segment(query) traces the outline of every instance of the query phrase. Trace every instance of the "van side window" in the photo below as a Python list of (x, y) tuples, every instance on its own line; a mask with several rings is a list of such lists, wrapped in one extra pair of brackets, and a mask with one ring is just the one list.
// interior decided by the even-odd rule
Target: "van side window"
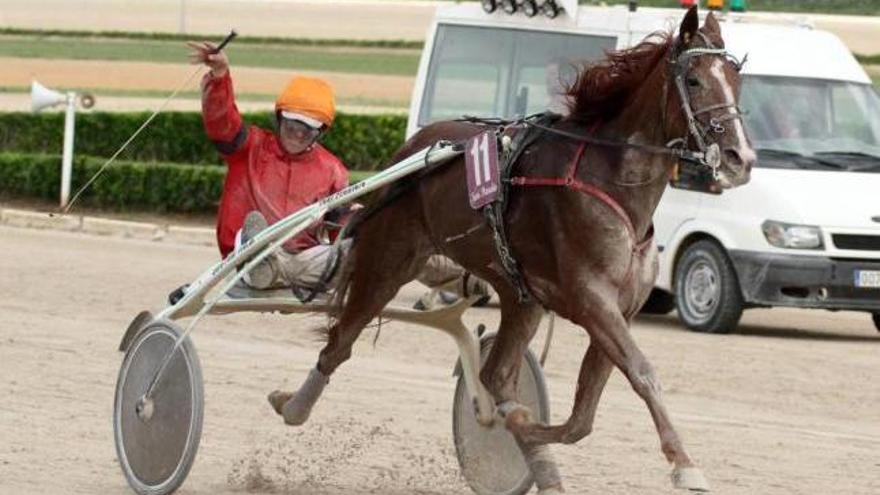
[(573, 82), (579, 64), (601, 58), (606, 50), (613, 50), (616, 45), (616, 37), (581, 34), (566, 34), (485, 27), (440, 24), (437, 30), (419, 115), (418, 125), (423, 126), (436, 121), (458, 118), (465, 114), (509, 118), (551, 109), (558, 112), (564, 110), (563, 86)]

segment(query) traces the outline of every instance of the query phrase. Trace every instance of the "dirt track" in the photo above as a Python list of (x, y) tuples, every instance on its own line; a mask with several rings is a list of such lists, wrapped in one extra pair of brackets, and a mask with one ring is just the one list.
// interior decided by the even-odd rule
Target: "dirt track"
[[(0, 57), (0, 66), (5, 67), (0, 76), (0, 87), (29, 87), (33, 79), (51, 88), (102, 88), (112, 90), (152, 90), (170, 93), (187, 80), (196, 67), (185, 64), (163, 64), (157, 63), (31, 59)], [(375, 101), (394, 106), (397, 111), (406, 106), (412, 92), (413, 78), (401, 76), (368, 75), (313, 71), (298, 72), (323, 78), (332, 84), (340, 99), (349, 100)], [(276, 95), (288, 81), (295, 70), (266, 69), (232, 66), (233, 78), (237, 94)], [(119, 99), (105, 99), (99, 90), (95, 110), (112, 110), (120, 108), (106, 104)], [(122, 108), (127, 109), (141, 109), (148, 106), (142, 101), (132, 97)], [(199, 92), (200, 76), (195, 76), (183, 91)], [(198, 109), (199, 100), (178, 98), (176, 102), (186, 102), (181, 108)], [(3, 105), (0, 99), (0, 110), (15, 110), (15, 102), (10, 102), (11, 107)], [(29, 94), (19, 93), (26, 100), (24, 105), (29, 106)], [(260, 108), (269, 109), (272, 105), (265, 101)], [(155, 98), (160, 102), (165, 98)]]
[[(368, 330), (355, 349), (354, 358), (339, 370), (306, 428), (285, 428), (264, 400), (269, 390), (296, 385), (314, 363), (319, 345), (306, 330), (320, 319), (261, 315), (211, 317), (194, 333), (206, 381), (206, 421), (200, 454), (181, 494), (242, 492), (304, 494), (467, 494), (456, 465), (450, 431), (454, 347), (448, 338), (425, 329), (389, 323), (375, 347), (370, 344), (375, 330)], [(739, 335), (703, 336), (679, 329), (673, 317), (639, 319), (632, 331), (656, 367), (665, 386), (667, 402), (692, 454), (702, 465), (717, 494), (874, 494), (880, 492), (880, 389), (876, 385), (880, 337), (864, 314), (766, 310), (748, 313)], [(122, 331), (137, 310), (160, 307), (167, 292), (203, 270), (216, 256), (213, 249), (0, 227), (0, 374), (0, 439), (0, 493), (130, 493), (115, 460), (110, 419), (114, 384), (121, 355), (114, 351)], [(648, 413), (617, 372), (603, 395), (594, 434), (576, 446), (555, 447), (570, 493), (647, 494), (669, 493), (668, 475)], [(565, 417), (586, 336), (568, 324), (560, 325), (547, 368), (554, 422)], [(497, 325), (497, 309), (471, 311), (469, 322)], [(419, 290), (410, 286), (399, 296), (402, 304), (412, 303)]]
[[(323, 0), (153, 0), (146, 2), (135, 0), (31, 0), (27, 2), (11, 2), (0, 11), (0, 26), (21, 28), (114, 31), (179, 32), (181, 25), (181, 8), (183, 4), (185, 32), (223, 34), (234, 27), (243, 35), (321, 38), (424, 40), (436, 7), (448, 2), (417, 0), (338, 0), (331, 2)], [(833, 32), (842, 38), (854, 52), (866, 54), (880, 53), (880, 19), (872, 17), (790, 14), (770, 14), (754, 12), (755, 17), (778, 19), (785, 18), (796, 20), (810, 19), (817, 28)]]
[(181, 6), (185, 6), (184, 13), (185, 31), (191, 33), (225, 33), (234, 27), (241, 35), (312, 38), (383, 39), (423, 40), (437, 2), (408, 0), (375, 2), (360, 0), (245, 0), (153, 0), (146, 2), (135, 0), (31, 0), (27, 2), (13, 2), (0, 10), (0, 25), (9, 27), (102, 31), (180, 32)]

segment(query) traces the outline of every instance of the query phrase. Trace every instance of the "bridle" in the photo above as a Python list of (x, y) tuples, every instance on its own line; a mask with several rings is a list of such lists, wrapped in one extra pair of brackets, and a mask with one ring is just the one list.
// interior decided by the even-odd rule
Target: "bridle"
[[(726, 102), (708, 106), (698, 110), (694, 110), (686, 86), (686, 82), (691, 60), (701, 56), (719, 56), (732, 61), (737, 72), (741, 70), (747, 58), (741, 61), (724, 49), (716, 47), (703, 32), (695, 33), (702, 39), (706, 46), (687, 49), (678, 52), (674, 59), (670, 59), (671, 74), (681, 102), (682, 110), (686, 119), (688, 135), (693, 138), (699, 152), (692, 152), (695, 156), (702, 155), (696, 160), (691, 160), (711, 170), (713, 178), (717, 180), (721, 157), (719, 146), (716, 142), (709, 143), (709, 134), (722, 134), (726, 132), (725, 122), (742, 118), (742, 112), (735, 102)], [(701, 123), (697, 116), (731, 108), (735, 110), (720, 117), (710, 117), (708, 124)], [(686, 149), (688, 141), (686, 137), (667, 142), (667, 147), (678, 145), (683, 145)], [(665, 96), (668, 89), (664, 89)], [(673, 54), (678, 50), (673, 49)], [(682, 156), (687, 161), (688, 157)]]

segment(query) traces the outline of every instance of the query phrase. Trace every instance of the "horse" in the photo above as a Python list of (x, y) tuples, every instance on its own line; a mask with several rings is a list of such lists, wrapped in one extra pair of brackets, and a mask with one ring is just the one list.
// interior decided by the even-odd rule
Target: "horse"
[[(297, 393), (274, 391), (269, 400), (287, 424), (303, 424), (331, 374), (351, 355), (352, 346), (364, 328), (393, 299), (401, 286), (415, 278), (431, 255), (443, 254), (492, 285), (500, 299), (501, 320), (496, 339), (479, 376), (507, 427), (516, 438), (536, 478), (540, 493), (561, 493), (563, 484), (545, 447), (552, 443), (574, 443), (590, 434), (599, 400), (613, 367), (619, 369), (648, 408), (660, 438), (661, 452), (673, 466), (674, 487), (705, 491), (709, 488), (694, 460), (690, 457), (663, 401), (660, 383), (651, 365), (629, 332), (631, 320), (649, 296), (658, 272), (657, 250), (652, 240), (652, 216), (682, 156), (702, 157), (703, 165), (712, 165), (716, 183), (724, 190), (747, 182), (756, 157), (745, 132), (737, 105), (740, 84), (739, 63), (725, 51), (719, 23), (710, 12), (701, 28), (696, 8), (689, 9), (677, 32), (657, 32), (632, 48), (607, 53), (604, 61), (584, 66), (568, 91), (570, 115), (552, 123), (522, 152), (516, 162), (502, 223), (521, 283), (516, 284), (483, 214), (468, 205), (464, 159), (460, 156), (423, 175), (389, 186), (379, 197), (387, 199), (355, 220), (354, 241), (336, 293), (339, 309), (315, 368)], [(517, 403), (516, 386), (522, 356), (547, 309), (582, 327), (591, 338), (581, 364), (572, 411), (566, 423), (551, 426), (536, 422), (528, 409)], [(393, 158), (395, 162), (441, 140), (461, 142), (487, 129), (473, 122), (447, 121), (428, 125), (409, 139)], [(688, 152), (696, 147), (704, 153)]]

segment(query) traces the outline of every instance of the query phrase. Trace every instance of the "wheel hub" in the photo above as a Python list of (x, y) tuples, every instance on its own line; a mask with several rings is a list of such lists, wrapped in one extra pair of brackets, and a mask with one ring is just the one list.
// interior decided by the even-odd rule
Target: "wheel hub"
[(154, 412), (154, 401), (150, 398), (143, 396), (137, 402), (135, 407), (135, 411), (138, 417), (141, 421), (145, 423), (149, 421), (152, 417)]
[(688, 275), (686, 283), (686, 296), (688, 307), (695, 315), (704, 317), (709, 315), (719, 301), (720, 293), (720, 287), (717, 273), (712, 266), (705, 262), (698, 262), (691, 270)]

